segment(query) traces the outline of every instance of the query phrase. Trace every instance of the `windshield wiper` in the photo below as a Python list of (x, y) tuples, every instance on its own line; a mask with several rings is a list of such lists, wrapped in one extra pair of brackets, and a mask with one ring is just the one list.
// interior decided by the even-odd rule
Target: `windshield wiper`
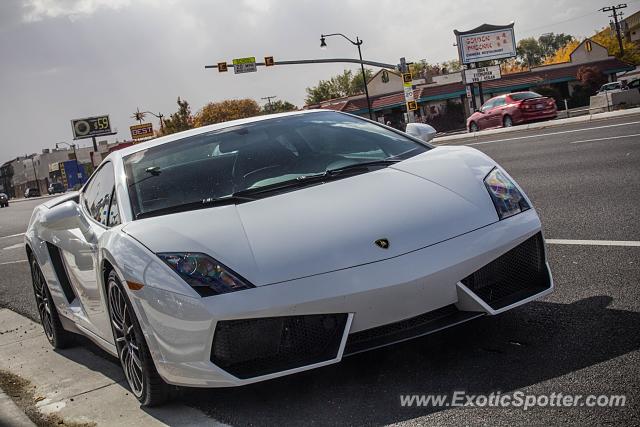
[(234, 194), (232, 195), (219, 198), (213, 198), (200, 200), (176, 205), (173, 205), (153, 210), (138, 213), (135, 219), (140, 219), (150, 217), (168, 214), (186, 211), (228, 205), (234, 205), (255, 200), (254, 198)]
[(363, 173), (368, 171), (373, 167), (377, 166), (384, 167), (400, 162), (400, 159), (384, 159), (357, 163), (334, 169), (329, 169), (324, 172), (306, 175), (302, 175), (292, 179), (276, 183), (253, 188), (250, 188), (233, 193), (233, 196), (238, 196), (242, 197), (251, 196), (306, 186), (310, 184), (315, 184), (327, 182), (332, 180)]

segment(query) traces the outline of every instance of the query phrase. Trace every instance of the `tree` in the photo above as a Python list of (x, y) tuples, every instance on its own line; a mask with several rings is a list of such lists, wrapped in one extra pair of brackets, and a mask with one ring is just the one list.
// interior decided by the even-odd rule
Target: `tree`
[(557, 51), (567, 45), (567, 44), (576, 40), (572, 35), (561, 33), (557, 34), (551, 33), (541, 35), (538, 39), (538, 43), (540, 47), (543, 57), (547, 58), (554, 55)]
[(609, 54), (614, 56), (624, 61), (634, 64), (640, 64), (640, 50), (636, 44), (625, 39), (623, 41), (624, 55), (620, 55), (620, 47), (617, 38), (611, 30), (607, 29), (603, 29), (590, 38), (592, 40), (607, 48)]
[(210, 102), (197, 112), (194, 118), (195, 127), (203, 126), (232, 120), (256, 116), (261, 114), (261, 110), (258, 104), (253, 99), (241, 99), (237, 100), (226, 100), (219, 102)]
[(530, 67), (542, 64), (544, 53), (538, 41), (532, 37), (529, 38), (521, 39), (517, 45), (517, 57), (521, 64), (525, 64)]
[(577, 78), (580, 82), (582, 87), (589, 90), (591, 95), (595, 94), (596, 92), (607, 80), (606, 76), (595, 66), (581, 66), (576, 75)]
[(410, 64), (409, 69), (414, 78), (421, 78), (429, 80), (434, 76), (456, 72), (462, 70), (462, 66), (457, 59), (453, 59), (439, 63), (431, 64), (423, 59), (423, 60)]
[(500, 63), (501, 71), (502, 75), (504, 75), (522, 72), (528, 71), (528, 66), (523, 64), (516, 58), (510, 58)]
[(550, 59), (556, 55), (558, 51), (569, 44), (574, 42), (575, 38), (568, 34), (561, 33), (557, 34), (551, 33), (541, 35), (538, 39), (531, 37), (519, 40), (517, 47), (517, 55), (516, 59), (520, 65), (526, 65), (531, 67), (549, 63)]
[(544, 65), (554, 64), (568, 62), (570, 61), (570, 55), (581, 42), (576, 39), (572, 39), (567, 43), (559, 48), (551, 55), (546, 57), (544, 61)]
[[(342, 73), (332, 77), (328, 80), (322, 80), (315, 86), (306, 89), (307, 93), (306, 104), (315, 104), (330, 99), (345, 97), (364, 93), (364, 87), (362, 79), (362, 75), (359, 71), (355, 73), (351, 70), (344, 70)], [(368, 80), (373, 74), (371, 69), (364, 69)]]
[(188, 102), (179, 97), (177, 98), (178, 110), (176, 113), (171, 114), (169, 118), (165, 118), (164, 121), (162, 134), (166, 135), (190, 129), (194, 127), (193, 118)]
[(277, 100), (276, 101), (270, 102), (266, 104), (262, 107), (262, 114), (268, 114), (286, 112), (299, 110), (296, 106), (287, 101)]

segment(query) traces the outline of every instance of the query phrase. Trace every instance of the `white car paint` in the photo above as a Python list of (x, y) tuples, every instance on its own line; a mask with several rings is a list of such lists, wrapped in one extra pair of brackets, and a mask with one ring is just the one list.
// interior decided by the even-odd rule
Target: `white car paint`
[[(145, 284), (141, 290), (126, 289), (159, 374), (170, 384), (208, 387), (244, 385), (341, 361), (349, 334), (404, 320), (452, 304), (464, 312), (493, 315), (551, 293), (554, 284), (549, 276), (549, 289), (495, 310), (461, 283), (462, 279), (541, 231), (540, 222), (534, 208), (500, 221), (482, 179), (497, 165), (489, 157), (469, 147), (438, 147), (387, 168), (238, 205), (224, 206), (133, 220), (122, 162), (123, 156), (187, 136), (268, 118), (263, 117), (210, 126), (155, 140), (112, 153), (103, 161), (113, 163), (122, 226), (107, 228), (87, 217), (86, 209), (80, 205), (81, 226), (70, 229), (50, 228), (64, 203), (73, 204), (74, 192), (49, 201), (35, 209), (24, 241), (37, 260), (66, 327), (81, 332), (112, 354), (117, 354), (107, 310), (102, 266), (108, 261), (122, 280)], [(313, 314), (348, 313), (348, 320), (336, 356), (321, 362), (246, 379), (236, 377), (209, 361), (217, 323), (224, 320)], [(214, 257), (253, 283), (256, 288), (202, 298), (154, 253), (179, 251), (202, 252)], [(78, 297), (69, 305), (52, 265), (46, 241), (63, 248), (65, 264)], [(383, 236), (391, 241), (389, 249), (381, 249), (372, 243)]]

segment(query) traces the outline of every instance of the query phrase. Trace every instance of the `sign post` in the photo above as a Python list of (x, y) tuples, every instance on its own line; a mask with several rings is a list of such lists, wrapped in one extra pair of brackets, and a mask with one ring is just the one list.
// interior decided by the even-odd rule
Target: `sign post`
[(232, 64), (233, 62), (234, 68), (234, 74), (239, 74), (243, 73), (256, 72), (257, 70), (256, 61), (255, 57), (246, 57), (244, 58), (239, 58), (233, 59)]
[(483, 67), (479, 68), (465, 69), (464, 74), (465, 82), (468, 84), (494, 80), (501, 78), (500, 66), (496, 65), (496, 66)]
[(484, 103), (482, 87), (482, 82), (500, 78), (499, 65), (497, 71), (492, 67), (478, 67), (479, 62), (484, 61), (504, 59), (516, 56), (516, 43), (513, 29), (514, 23), (506, 25), (496, 25), (484, 24), (474, 29), (467, 31), (454, 30), (457, 42), (460, 63), (465, 67), (464, 76), (467, 87), (467, 97), (471, 96), (471, 102), (470, 109), (476, 110), (476, 102), (473, 89), (474, 82), (478, 84), (481, 103)]
[[(71, 120), (72, 131), (74, 140), (89, 138), (93, 139), (92, 140), (94, 153), (98, 153), (96, 137), (99, 136), (115, 135), (117, 133), (111, 131), (110, 120), (108, 115), (102, 115), (91, 117)], [(92, 156), (92, 165), (97, 166), (94, 162)]]
[(131, 135), (134, 140), (152, 137), (154, 136), (152, 123), (143, 123), (136, 125), (130, 126)]

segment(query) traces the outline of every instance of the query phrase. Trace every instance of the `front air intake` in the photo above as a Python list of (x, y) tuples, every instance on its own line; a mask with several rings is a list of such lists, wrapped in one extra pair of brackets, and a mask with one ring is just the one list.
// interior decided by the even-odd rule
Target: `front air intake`
[(323, 362), (337, 357), (347, 320), (347, 314), (322, 314), (310, 315), (231, 320), (217, 322), (211, 354), (211, 362), (235, 376), (242, 379), (251, 378)]
[(496, 310), (506, 307), (550, 288), (551, 284), (544, 253), (544, 245), (541, 233), (538, 233), (462, 280), (461, 282), (492, 308)]

